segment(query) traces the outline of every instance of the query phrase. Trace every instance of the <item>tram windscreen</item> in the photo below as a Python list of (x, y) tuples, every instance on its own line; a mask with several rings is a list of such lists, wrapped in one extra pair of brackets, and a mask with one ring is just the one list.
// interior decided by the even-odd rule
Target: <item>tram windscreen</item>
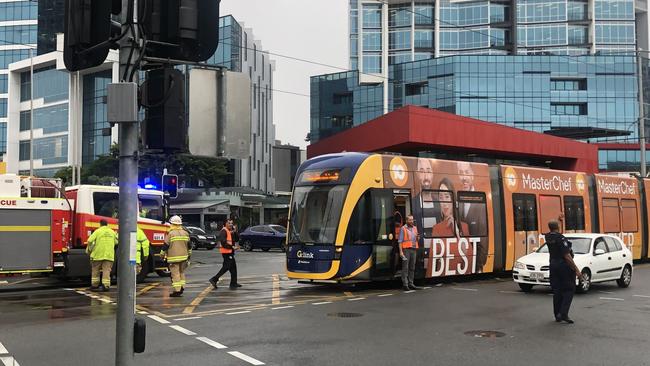
[(301, 186), (294, 189), (291, 211), (290, 232), (290, 236), (289, 243), (334, 244), (343, 204), (347, 191), (347, 186), (337, 185), (332, 186)]

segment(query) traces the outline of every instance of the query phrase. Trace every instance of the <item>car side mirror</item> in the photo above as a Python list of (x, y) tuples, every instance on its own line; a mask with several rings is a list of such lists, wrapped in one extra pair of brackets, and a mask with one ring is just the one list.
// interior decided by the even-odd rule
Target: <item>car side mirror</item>
[(605, 254), (605, 250), (603, 249), (599, 249), (601, 248), (597, 249), (594, 252), (595, 255), (600, 255)]

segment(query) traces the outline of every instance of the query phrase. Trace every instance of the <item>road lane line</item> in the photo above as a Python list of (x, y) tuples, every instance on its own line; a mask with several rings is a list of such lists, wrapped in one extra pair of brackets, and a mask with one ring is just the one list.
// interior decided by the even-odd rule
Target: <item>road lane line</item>
[(604, 291), (599, 291), (599, 293), (608, 294), (614, 294), (614, 292)]
[(100, 298), (96, 298), (100, 301), (106, 303), (114, 303), (109, 299), (104, 298), (98, 297)]
[(158, 322), (161, 324), (170, 324), (170, 322), (158, 316), (154, 315), (148, 315), (149, 318)]
[(185, 314), (192, 314), (196, 308), (207, 296), (214, 288), (211, 283), (210, 285), (203, 290), (190, 304), (190, 305), (185, 308), (182, 313)]
[(244, 354), (236, 351), (230, 351), (229, 354), (253, 365), (264, 365), (266, 364), (262, 362)]
[(453, 290), (462, 291), (469, 291), (476, 292), (479, 290), (477, 289), (470, 288), (458, 287), (452, 287)]
[(391, 293), (387, 293), (389, 294), (381, 294), (377, 296), (379, 297), (385, 297), (394, 295)]
[(0, 354), (8, 354), (8, 351), (0, 341)]
[(16, 361), (14, 357), (8, 356), (10, 357), (0, 357), (0, 361), (6, 366), (20, 366), (18, 362)]
[(194, 317), (181, 318), (175, 320), (177, 321), (181, 321), (190, 320), (200, 319), (203, 317), (199, 316), (196, 316)]
[(280, 304), (281, 301), (280, 296), (280, 282), (279, 275), (275, 274), (273, 276), (273, 285), (272, 300), (272, 304), (275, 305)]
[(329, 301), (326, 301), (322, 302), (312, 303), (312, 305), (317, 305), (315, 306), (320, 305), (330, 304), (333, 302)]
[(347, 300), (349, 301), (357, 301), (364, 300), (367, 298), (363, 297), (359, 297), (361, 298), (353, 298)]
[(228, 347), (224, 345), (210, 339), (206, 337), (196, 337), (196, 339), (215, 348), (220, 349), (224, 349), (228, 348)]
[(291, 305), (287, 305), (289, 306), (283, 306), (279, 307), (271, 308), (271, 310), (276, 310), (285, 309), (292, 308), (295, 306)]
[(138, 311), (137, 313), (141, 315), (147, 315), (150, 314), (146, 311)]
[(1, 282), (0, 280), (0, 284), (8, 284), (8, 281), (4, 280), (2, 280)]
[(426, 289), (424, 290), (429, 289), (430, 289), (432, 288), (428, 286), (426, 287), (422, 287), (422, 289)]
[(407, 290), (409, 291), (404, 291), (404, 293), (412, 293), (416, 291), (414, 290)]
[(252, 312), (249, 310), (245, 310), (247, 311), (240, 311), (236, 312), (224, 313), (227, 315), (235, 315), (248, 313)]
[(196, 333), (180, 326), (176, 325), (171, 325), (170, 328), (187, 335), (192, 336), (196, 335)]
[(137, 296), (140, 296), (148, 292), (161, 284), (160, 282), (150, 285), (145, 287), (140, 290), (137, 294)]
[(521, 294), (524, 292), (518, 291), (499, 291), (500, 293), (509, 294)]
[(648, 298), (650, 298), (650, 296), (646, 295), (633, 295), (633, 297)]
[(606, 300), (619, 301), (623, 301), (625, 300), (621, 298), (605, 297), (600, 297), (601, 300)]

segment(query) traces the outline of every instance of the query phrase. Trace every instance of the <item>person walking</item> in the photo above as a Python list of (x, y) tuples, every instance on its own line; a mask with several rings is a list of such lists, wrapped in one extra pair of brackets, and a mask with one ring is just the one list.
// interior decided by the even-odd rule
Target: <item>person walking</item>
[(568, 315), (575, 290), (575, 279), (582, 276), (581, 272), (573, 260), (573, 253), (571, 249), (571, 243), (560, 232), (560, 222), (553, 220), (548, 223), (550, 232), (544, 236), (549, 252), (550, 282), (553, 293), (553, 310), (556, 322), (565, 322), (573, 325), (574, 321)]
[[(106, 220), (101, 219), (100, 222), (100, 227), (91, 234), (87, 241), (86, 252), (90, 255), (91, 265), (91, 291), (96, 291), (101, 290), (105, 292), (109, 291), (111, 284), (111, 277), (110, 277), (115, 255), (115, 248), (118, 242), (118, 238), (116, 232), (109, 228)], [(101, 276), (101, 288), (100, 285), (100, 274)]]
[(419, 237), (417, 228), (414, 224), (414, 219), (413, 215), (407, 215), (406, 225), (401, 228), (398, 241), (398, 245), (402, 262), (402, 275), (403, 289), (406, 291), (419, 289), (420, 288), (414, 285), (415, 266), (417, 258), (417, 253)]
[(216, 290), (218, 288), (217, 284), (221, 276), (227, 272), (230, 272), (231, 279), (229, 288), (232, 290), (236, 290), (237, 288), (242, 287), (237, 281), (237, 268), (234, 254), (236, 248), (234, 240), (233, 220), (228, 220), (222, 229), (219, 237), (220, 245), (220, 249), (223, 259), (223, 263), (222, 267), (218, 273), (208, 280)]
[(182, 219), (178, 216), (173, 216), (170, 220), (171, 227), (165, 238), (165, 244), (164, 248), (166, 252), (168, 265), (171, 273), (172, 285), (174, 291), (169, 297), (181, 297), (186, 283), (185, 276), (185, 272), (191, 251), (190, 246), (190, 239), (189, 234), (182, 226)]
[(136, 269), (136, 273), (140, 275), (142, 268), (142, 262), (146, 263), (149, 256), (150, 248), (150, 243), (146, 235), (139, 225), (137, 227), (136, 242), (137, 240)]

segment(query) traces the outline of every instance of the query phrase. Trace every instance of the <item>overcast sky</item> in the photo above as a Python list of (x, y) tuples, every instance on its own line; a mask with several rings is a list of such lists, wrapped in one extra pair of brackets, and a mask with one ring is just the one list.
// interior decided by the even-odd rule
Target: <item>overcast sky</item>
[(304, 59), (338, 67), (334, 68), (290, 59), (274, 55), (270, 56), (276, 63), (273, 100), (274, 106), (274, 122), (276, 126), (276, 138), (285, 143), (306, 147), (305, 138), (310, 129), (309, 111), (310, 105), (308, 96), (293, 95), (280, 92), (285, 91), (309, 95), (309, 76), (342, 71), (348, 68), (348, 55), (347, 32), (348, 28), (347, 11), (347, 0), (221, 0), (221, 16), (230, 14), (247, 28), (251, 28), (255, 38), (261, 41), (264, 50), (276, 54)]

